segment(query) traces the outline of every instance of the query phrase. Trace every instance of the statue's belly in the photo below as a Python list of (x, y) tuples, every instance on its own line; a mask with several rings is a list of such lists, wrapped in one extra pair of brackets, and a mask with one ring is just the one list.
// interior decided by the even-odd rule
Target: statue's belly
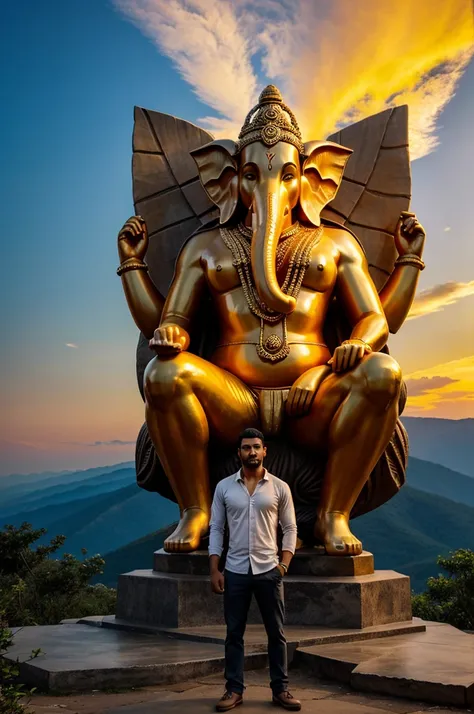
[(299, 376), (310, 368), (325, 364), (332, 357), (326, 346), (306, 343), (292, 344), (290, 340), (290, 354), (281, 361), (273, 363), (262, 359), (257, 355), (255, 344), (238, 344), (222, 346), (216, 349), (211, 360), (215, 364), (233, 374), (249, 386), (265, 388), (279, 388), (290, 387)]

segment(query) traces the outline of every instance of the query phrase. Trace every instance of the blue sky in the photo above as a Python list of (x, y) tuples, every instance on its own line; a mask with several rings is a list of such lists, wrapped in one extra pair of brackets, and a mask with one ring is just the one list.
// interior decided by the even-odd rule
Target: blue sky
[[(0, 121), (3, 167), (2, 175), (4, 270), (1, 285), (2, 313), (2, 393), (5, 397), (1, 473), (35, 470), (35, 463), (49, 469), (109, 463), (132, 457), (133, 442), (143, 420), (143, 406), (135, 385), (134, 356), (137, 332), (128, 312), (115, 270), (117, 265), (116, 234), (127, 217), (133, 214), (130, 162), (134, 104), (197, 122), (215, 111), (198, 99), (192, 87), (182, 77), (171, 59), (108, 1), (98, 0), (17, 0), (4, 8), (0, 48), (4, 102)], [(413, 206), (429, 233), (425, 257), (428, 267), (421, 276), (420, 291), (449, 282), (467, 284), (474, 280), (474, 253), (471, 227), (474, 94), (474, 65), (471, 61), (438, 121), (439, 148), (413, 163)], [(474, 356), (473, 295), (408, 323), (391, 344), (406, 374), (437, 376), (436, 366)], [(472, 415), (467, 407), (442, 409), (437, 402), (434, 415), (455, 417)], [(267, 82), (257, 54), (252, 59), (258, 86)], [(93, 446), (95, 441), (107, 442), (124, 441), (123, 446)]]

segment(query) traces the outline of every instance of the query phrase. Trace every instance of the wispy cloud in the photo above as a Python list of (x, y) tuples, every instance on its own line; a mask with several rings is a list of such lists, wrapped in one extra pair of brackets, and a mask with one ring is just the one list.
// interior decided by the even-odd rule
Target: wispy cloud
[(201, 100), (221, 114), (217, 117), (206, 117), (199, 121), (217, 135), (234, 138), (257, 93), (257, 79), (252, 60), (258, 58), (266, 77), (280, 85), (296, 114), (306, 140), (326, 137), (340, 125), (351, 123), (388, 107), (408, 103), (410, 108), (410, 138), (412, 159), (422, 156), (437, 147), (436, 122), (440, 113), (453, 96), (457, 85), (474, 51), (472, 5), (470, 0), (433, 0), (429, 4), (413, 0), (365, 0), (356, 4), (353, 0), (334, 0), (330, 3), (317, 3), (306, 0), (126, 0), (114, 0), (117, 7), (154, 41), (162, 53), (170, 57)]
[(88, 444), (88, 445), (96, 447), (105, 446), (126, 446), (135, 445), (136, 441), (126, 441), (115, 439), (117, 440), (101, 441), (96, 441), (92, 443)]
[(69, 348), (78, 349), (78, 345), (74, 343), (65, 343), (65, 346)]
[(233, 4), (230, 0), (115, 0), (115, 5), (123, 12), (148, 36), (155, 42), (161, 52), (171, 58), (181, 75), (189, 83), (200, 100), (219, 113), (221, 117), (203, 117), (199, 122), (221, 133), (235, 133), (235, 129), (241, 125), (246, 114), (257, 96), (257, 80), (251, 61), (252, 50), (251, 39), (242, 29), (239, 10), (240, 3)]
[(445, 228), (444, 226), (444, 232), (449, 232), (451, 231), (451, 227), (450, 226), (446, 226)]
[(417, 379), (407, 379), (406, 382), (408, 393), (411, 397), (418, 396), (434, 390), (438, 390), (445, 386), (460, 381), (450, 377), (435, 375), (437, 376), (428, 377), (424, 376)]
[(438, 365), (406, 375), (405, 379), (408, 391), (407, 414), (453, 418), (474, 417), (474, 355)]
[(80, 446), (95, 447), (99, 447), (106, 446), (104, 447), (115, 446), (131, 446), (135, 445), (136, 441), (127, 441), (116, 439), (114, 440), (103, 441), (87, 442), (63, 442), (71, 445)]
[(465, 297), (470, 296), (474, 294), (474, 280), (466, 283), (452, 281), (440, 284), (421, 292), (416, 298), (407, 319), (413, 319), (421, 317), (427, 314), (443, 310), (446, 306), (454, 303)]

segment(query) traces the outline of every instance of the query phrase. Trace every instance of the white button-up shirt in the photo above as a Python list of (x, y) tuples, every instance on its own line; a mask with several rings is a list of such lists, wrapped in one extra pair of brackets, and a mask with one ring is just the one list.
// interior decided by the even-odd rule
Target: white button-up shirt
[(248, 573), (250, 565), (252, 574), (261, 574), (274, 568), (278, 563), (277, 526), (280, 521), (283, 533), (282, 549), (295, 553), (297, 532), (295, 512), (290, 489), (286, 483), (265, 470), (263, 478), (258, 482), (252, 496), (248, 491), (240, 471), (220, 481), (216, 487), (212, 505), (210, 529), (209, 555), (221, 555), (223, 550), (223, 541), (226, 519), (229, 527), (229, 546), (226, 558), (226, 569), (232, 572), (244, 574)]

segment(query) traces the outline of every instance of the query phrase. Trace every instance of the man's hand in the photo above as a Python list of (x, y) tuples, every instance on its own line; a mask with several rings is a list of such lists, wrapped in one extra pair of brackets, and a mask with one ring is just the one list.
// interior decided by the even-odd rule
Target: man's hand
[(146, 223), (141, 216), (131, 216), (121, 229), (118, 235), (118, 246), (119, 258), (121, 263), (130, 258), (135, 258), (142, 260), (146, 253), (148, 246), (148, 235)]
[(406, 212), (402, 212), (398, 221), (394, 236), (396, 246), (399, 256), (408, 254), (415, 255), (421, 258), (425, 240), (425, 232), (423, 227), (418, 221), (414, 213)]
[(154, 336), (149, 342), (149, 347), (161, 356), (176, 354), (187, 349), (190, 342), (189, 334), (182, 327), (172, 324), (159, 327), (154, 331)]
[(222, 594), (224, 591), (224, 577), (223, 573), (218, 570), (211, 574), (211, 583), (212, 591), (217, 594)]
[(277, 567), (282, 577), (284, 577), (286, 573), (285, 569), (279, 564), (278, 563)]
[(286, 404), (286, 409), (288, 416), (292, 417), (303, 416), (309, 412), (316, 393), (323, 380), (331, 373), (331, 369), (326, 365), (310, 369), (305, 372), (294, 382), (289, 393)]
[(350, 339), (345, 341), (339, 346), (335, 350), (331, 359), (329, 360), (328, 365), (332, 366), (333, 372), (344, 372), (351, 369), (362, 360), (364, 356), (372, 351), (371, 347), (361, 339)]

